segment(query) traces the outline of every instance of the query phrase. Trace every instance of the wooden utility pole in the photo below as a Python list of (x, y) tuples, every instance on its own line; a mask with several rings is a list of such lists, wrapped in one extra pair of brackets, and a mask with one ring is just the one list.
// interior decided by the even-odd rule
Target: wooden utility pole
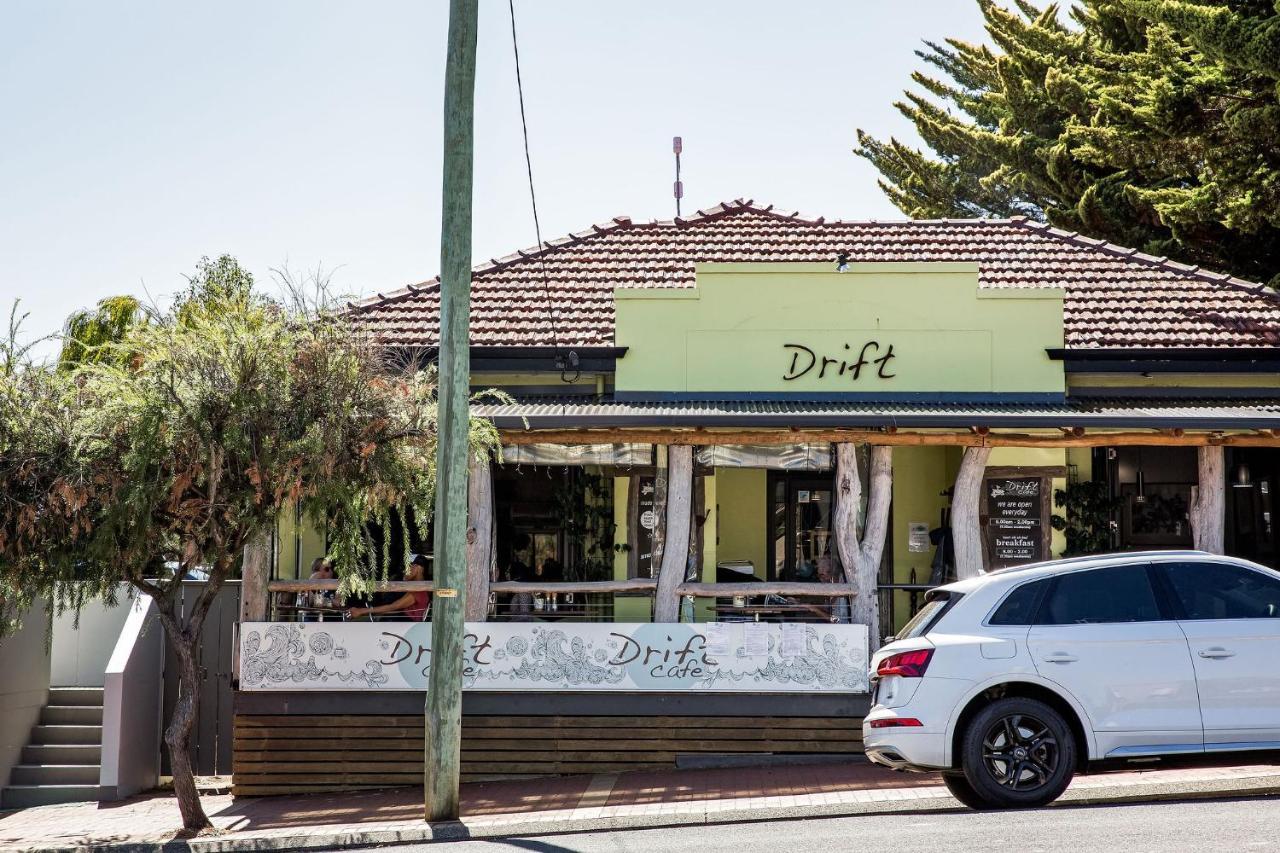
[(459, 810), (462, 646), (466, 592), (469, 431), (469, 323), (474, 141), (473, 124), (478, 0), (451, 0), (445, 77), (441, 249), (441, 270), (438, 417), (437, 493), (434, 535), (434, 597), (432, 619), (431, 666), (425, 710), (426, 727), (424, 781), (426, 820), (456, 820)]

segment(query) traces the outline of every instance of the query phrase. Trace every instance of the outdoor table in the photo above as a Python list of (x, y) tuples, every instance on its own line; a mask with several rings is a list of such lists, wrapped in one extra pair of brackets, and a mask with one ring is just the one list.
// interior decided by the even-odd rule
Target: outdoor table
[(785, 616), (789, 614), (800, 614), (815, 617), (819, 614), (812, 609), (801, 604), (779, 604), (777, 605), (746, 605), (742, 606), (724, 605), (718, 605), (715, 609), (718, 621), (730, 621), (734, 617), (745, 617), (745, 619), (732, 621), (761, 621), (761, 616), (770, 617), (779, 617), (778, 621), (784, 621)]
[[(346, 617), (346, 608), (290, 605), (277, 605), (276, 610), (279, 615), (291, 615), (295, 618), (291, 621), (344, 621)], [(307, 619), (308, 615), (314, 619)]]

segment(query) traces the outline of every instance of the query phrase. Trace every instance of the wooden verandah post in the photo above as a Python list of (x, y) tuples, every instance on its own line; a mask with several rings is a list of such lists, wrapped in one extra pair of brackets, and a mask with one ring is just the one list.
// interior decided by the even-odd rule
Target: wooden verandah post
[(654, 621), (660, 623), (679, 622), (679, 586), (684, 582), (688, 561), (692, 515), (693, 469), (693, 448), (688, 445), (670, 445), (667, 451), (668, 464), (664, 545), (654, 605)]
[(1198, 483), (1189, 516), (1194, 548), (1216, 554), (1225, 554), (1225, 452), (1223, 446), (1199, 446), (1197, 453)]
[(856, 586), (857, 592), (851, 603), (851, 617), (854, 624), (866, 624), (869, 629), (869, 651), (875, 652), (880, 644), (878, 588), (878, 573), (888, 531), (888, 519), (892, 498), (892, 446), (875, 446), (871, 448), (868, 484), (868, 503), (865, 524), (860, 532), (858, 520), (861, 502), (862, 487), (857, 458), (857, 444), (840, 442), (836, 447), (836, 496), (832, 524), (838, 551), (847, 582)]
[(467, 621), (485, 621), (487, 614), (491, 575), (494, 559), (494, 512), (492, 475), (490, 463), (487, 457), (478, 457), (473, 454), (470, 462), (468, 474), (468, 513), (465, 617)]
[(983, 477), (991, 451), (991, 447), (965, 447), (954, 487), (950, 523), (954, 549), (956, 578), (961, 580), (978, 576), (983, 572), (984, 565), (980, 516)]

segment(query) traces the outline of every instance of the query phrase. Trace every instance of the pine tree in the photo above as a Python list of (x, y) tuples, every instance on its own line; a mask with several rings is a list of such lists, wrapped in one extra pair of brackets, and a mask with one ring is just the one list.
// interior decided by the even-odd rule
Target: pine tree
[(912, 121), (929, 151), (921, 151), (892, 138), (886, 143), (860, 130), (858, 152), (880, 170), (882, 188), (902, 211), (915, 217), (1024, 215), (1163, 256), (1280, 284), (1280, 61), (1280, 14), (1271, 2), (1196, 3), (1185, 0), (1082, 0), (1064, 17), (1056, 4), (1041, 9), (1024, 0), (1011, 9), (990, 0), (979, 0), (992, 46), (953, 41), (927, 44), (917, 55), (940, 74), (914, 73), (913, 80), (926, 94), (908, 92), (898, 107)]

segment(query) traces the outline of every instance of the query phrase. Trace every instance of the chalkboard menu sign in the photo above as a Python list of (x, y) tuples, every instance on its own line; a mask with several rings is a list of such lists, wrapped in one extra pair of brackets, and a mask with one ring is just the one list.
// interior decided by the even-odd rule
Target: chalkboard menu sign
[(1012, 476), (1008, 477), (990, 477), (985, 482), (988, 558), (991, 568), (997, 568), (1039, 561), (1046, 558), (1048, 531), (1045, 526), (1048, 481), (1038, 476)]
[(657, 523), (656, 478), (652, 475), (641, 475), (636, 478), (639, 492), (637, 522), (635, 526), (635, 541), (633, 545), (636, 549), (635, 576), (645, 578), (654, 577), (653, 553), (654, 549), (654, 533)]

